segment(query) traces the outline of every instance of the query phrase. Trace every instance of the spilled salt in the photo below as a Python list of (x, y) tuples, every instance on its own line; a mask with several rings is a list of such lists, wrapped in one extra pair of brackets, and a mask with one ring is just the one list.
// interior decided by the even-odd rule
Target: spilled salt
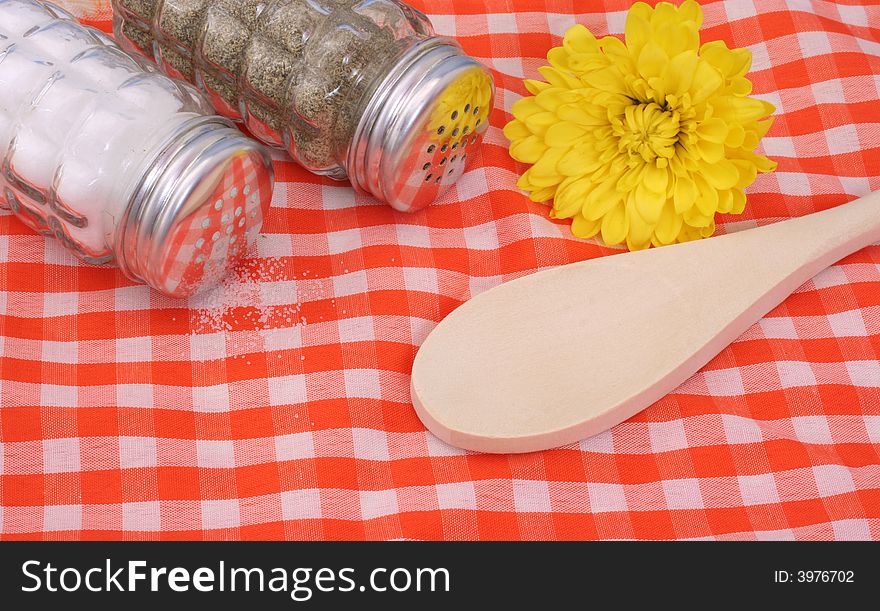
[[(290, 336), (286, 331), (299, 326), (305, 327), (309, 321), (304, 310), (310, 302), (315, 302), (315, 315), (319, 314), (322, 302), (326, 303), (333, 290), (332, 278), (303, 277), (311, 272), (293, 275), (288, 261), (280, 258), (265, 257), (251, 260), (233, 270), (214, 289), (197, 294), (189, 299), (191, 331), (195, 334), (224, 333), (227, 358), (244, 360), (251, 367), (253, 356), (277, 351), (276, 358), (281, 361), (288, 352), (275, 347), (289, 345)], [(300, 360), (305, 362), (305, 355), (300, 352)]]

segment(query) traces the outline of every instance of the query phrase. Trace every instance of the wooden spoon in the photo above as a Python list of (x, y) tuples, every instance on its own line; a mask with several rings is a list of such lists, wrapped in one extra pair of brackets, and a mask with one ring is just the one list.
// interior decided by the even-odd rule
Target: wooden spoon
[(436, 436), (457, 447), (486, 452), (531, 452), (571, 443), (608, 429), (649, 406), (682, 383), (808, 279), (836, 261), (880, 239), (880, 191), (836, 208), (758, 228), (683, 244), (587, 260), (519, 278), (478, 295), (448, 315), (427, 338), (415, 358), (412, 375), (412, 401), (421, 420)]

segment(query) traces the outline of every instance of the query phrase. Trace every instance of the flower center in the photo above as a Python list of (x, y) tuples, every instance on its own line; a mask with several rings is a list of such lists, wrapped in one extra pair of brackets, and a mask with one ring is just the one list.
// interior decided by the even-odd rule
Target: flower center
[(678, 112), (664, 109), (655, 102), (633, 104), (625, 108), (623, 115), (612, 122), (614, 132), (618, 139), (618, 150), (627, 153), (632, 157), (640, 157), (649, 163), (659, 157), (668, 159), (674, 155), (674, 146), (677, 141), (680, 127)]

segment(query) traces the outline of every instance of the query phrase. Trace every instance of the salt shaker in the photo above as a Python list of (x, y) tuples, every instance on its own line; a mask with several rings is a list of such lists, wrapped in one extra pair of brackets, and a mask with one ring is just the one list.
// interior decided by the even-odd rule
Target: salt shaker
[(263, 146), (242, 134), (231, 121), (216, 115), (198, 90), (159, 72), (153, 64), (130, 56), (102, 32), (82, 25), (61, 8), (36, 0), (0, 0), (0, 200), (28, 225), (42, 234), (55, 236), (84, 261), (96, 264), (115, 262), (126, 275), (173, 297), (183, 297), (216, 283), (255, 239), (272, 194), (272, 162)]
[(426, 16), (405, 4), (392, 0), (113, 0), (115, 36), (126, 49), (150, 55), (168, 74), (189, 80), (205, 92), (220, 114), (245, 123), (251, 133), (270, 145), (285, 148), (298, 163), (314, 173), (350, 180), (354, 187), (405, 211), (420, 209), (460, 178), (473, 149), (487, 128), (494, 90), (491, 74), (453, 40), (435, 35)]

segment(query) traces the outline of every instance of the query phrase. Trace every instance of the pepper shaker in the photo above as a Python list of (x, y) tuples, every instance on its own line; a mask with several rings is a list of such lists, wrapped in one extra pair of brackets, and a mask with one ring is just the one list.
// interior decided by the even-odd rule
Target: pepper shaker
[(55, 236), (84, 261), (96, 264), (115, 262), (128, 277), (146, 283), (168, 296), (183, 297), (215, 284), (247, 250), (261, 228), (263, 213), (271, 198), (273, 175), (270, 157), (260, 144), (245, 136), (228, 120), (216, 115), (202, 95), (189, 85), (169, 78), (146, 61), (129, 56), (102, 32), (82, 25), (61, 8), (38, 0), (0, 0), (0, 200), (29, 226), (44, 235)]
[(395, 0), (113, 0), (115, 36), (126, 49), (150, 56), (168, 73), (198, 85), (221, 114), (245, 123), (251, 133), (268, 144), (286, 149), (296, 162), (315, 173), (350, 181), (358, 191), (368, 193), (403, 211), (418, 210), (432, 201), (461, 176), (475, 147), (485, 131), (494, 93), (492, 77), (482, 65), (464, 53), (455, 40), (435, 35), (428, 19), (415, 9)]

